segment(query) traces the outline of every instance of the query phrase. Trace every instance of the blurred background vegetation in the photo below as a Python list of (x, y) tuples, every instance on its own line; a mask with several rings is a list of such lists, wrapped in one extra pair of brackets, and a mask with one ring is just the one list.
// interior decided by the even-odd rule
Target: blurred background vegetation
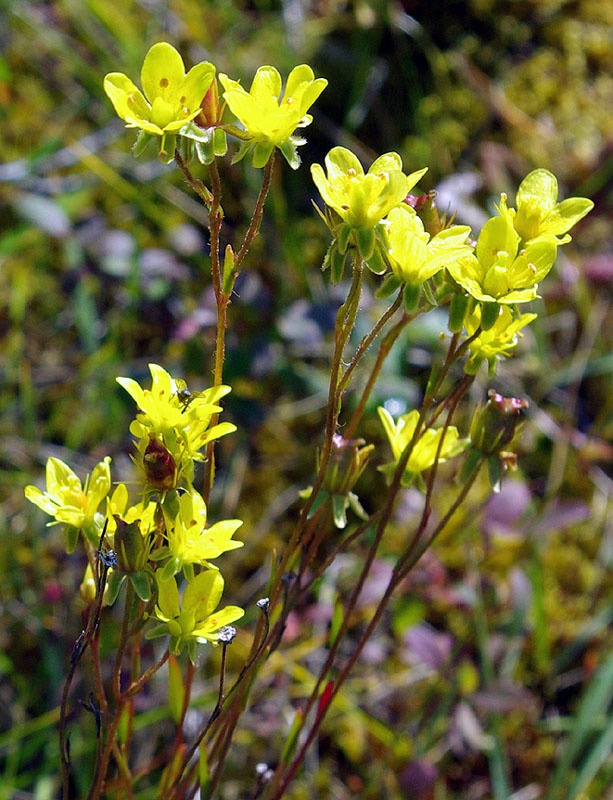
[[(504, 364), (497, 379), (480, 378), (472, 399), (479, 400), (488, 386), (529, 398), (530, 413), (519, 442), (520, 468), (487, 503), (485, 485), (476, 488), (471, 507), (409, 579), (330, 714), (320, 738), (288, 796), (294, 798), (593, 800), (611, 797), (613, 729), (612, 586), (613, 341), (611, 224), (613, 157), (613, 5), (597, 0), (451, 0), (443, 3), (322, 0), (231, 2), (224, 0), (3, 0), (0, 4), (0, 598), (0, 798), (54, 798), (58, 791), (57, 706), (66, 662), (81, 625), (81, 558), (64, 554), (62, 533), (23, 500), (24, 485), (42, 482), (45, 459), (58, 455), (84, 476), (103, 455), (112, 454), (114, 477), (129, 480), (131, 401), (114, 382), (118, 374), (143, 379), (152, 360), (201, 389), (210, 382), (214, 321), (203, 210), (173, 167), (131, 158), (132, 132), (124, 130), (101, 89), (104, 73), (121, 70), (136, 79), (146, 50), (154, 41), (169, 40), (190, 64), (206, 59), (247, 85), (258, 65), (272, 63), (284, 74), (305, 60), (331, 83), (316, 105), (301, 170), (277, 169), (263, 227), (231, 305), (225, 380), (233, 386), (225, 414), (240, 430), (223, 441), (210, 518), (242, 517), (245, 549), (224, 562), (227, 601), (252, 607), (265, 586), (273, 547), (280, 547), (298, 510), (297, 492), (310, 482), (325, 400), (330, 334), (340, 296), (319, 270), (328, 235), (310, 205), (315, 193), (307, 167), (336, 143), (352, 148), (366, 164), (377, 154), (398, 149), (408, 172), (429, 165), (422, 189), (438, 188), (440, 204), (478, 230), (502, 190), (513, 195), (522, 176), (538, 165), (556, 173), (564, 193), (591, 196), (597, 207), (562, 251), (535, 307), (542, 313), (521, 344), (522, 356)], [(355, 575), (356, 556), (345, 556), (290, 619), (285, 646), (270, 662), (232, 751), (223, 799), (252, 797), (257, 762), (275, 763), (299, 701), (309, 691), (321, 658), (334, 597)], [(388, 399), (401, 412), (419, 397), (431, 360), (441, 353), (445, 316), (434, 313), (410, 328), (393, 352), (370, 408)], [(260, 176), (248, 163), (224, 165), (224, 241), (236, 241), (249, 219)], [(367, 620), (390, 572), (389, 562), (418, 506), (408, 490), (361, 601), (360, 613)], [(140, 742), (145, 759), (171, 731), (163, 676), (139, 702), (137, 728), (158, 723)], [(83, 711), (71, 722), (73, 755), (83, 766), (76, 789), (86, 793), (95, 746), (94, 719)], [(203, 655), (194, 717), (213, 704), (217, 654)], [(358, 487), (365, 507), (372, 508), (381, 477), (372, 468)], [(372, 412), (359, 433), (380, 446), (375, 464), (389, 457)], [(233, 651), (237, 664), (248, 648), (252, 609)], [(376, 313), (372, 281), (363, 304), (366, 318)], [(86, 681), (75, 688), (75, 701), (90, 691)], [(108, 653), (114, 642), (112, 629), (103, 644)]]

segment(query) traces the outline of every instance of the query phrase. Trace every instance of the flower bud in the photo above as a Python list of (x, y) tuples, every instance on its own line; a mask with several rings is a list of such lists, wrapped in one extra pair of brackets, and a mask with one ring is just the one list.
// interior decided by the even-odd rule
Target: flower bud
[(445, 227), (446, 220), (441, 218), (437, 207), (434, 202), (435, 192), (419, 196), (409, 194), (405, 197), (404, 202), (416, 211), (424, 226), (424, 230), (432, 237), (441, 232)]
[(194, 120), (199, 127), (206, 128), (217, 126), (221, 123), (219, 103), (219, 97), (217, 80), (214, 78), (209, 88), (200, 105), (202, 110)]
[(143, 464), (148, 484), (159, 491), (165, 491), (174, 487), (176, 480), (176, 464), (174, 458), (168, 451), (165, 446), (154, 437), (150, 435), (149, 442), (143, 457)]
[(117, 526), (114, 536), (114, 544), (118, 562), (117, 569), (125, 573), (133, 573), (142, 570), (146, 563), (148, 554), (145, 540), (140, 530), (139, 520), (128, 524), (117, 515), (113, 515)]
[(362, 446), (366, 443), (362, 439), (348, 440), (336, 433), (333, 437), (331, 454), (324, 478), (324, 489), (332, 494), (346, 495), (354, 486), (366, 466), (369, 456), (375, 445)]
[(513, 398), (506, 398), (493, 390), (489, 390), (487, 403), (475, 414), (471, 423), (470, 436), (473, 448), (485, 455), (492, 455), (497, 454), (514, 439), (517, 424), (520, 420), (521, 412), (528, 407), (528, 403), (525, 399)]

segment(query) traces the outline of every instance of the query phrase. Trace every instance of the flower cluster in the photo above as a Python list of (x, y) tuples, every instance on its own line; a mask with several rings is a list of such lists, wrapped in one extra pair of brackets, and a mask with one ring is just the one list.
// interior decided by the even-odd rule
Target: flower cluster
[[(101, 542), (114, 551), (108, 565), (110, 573), (104, 599), (109, 605), (115, 600), (122, 584), (128, 581), (140, 600), (149, 601), (157, 590), (158, 600), (154, 614), (161, 623), (150, 631), (151, 636), (171, 635), (171, 652), (177, 653), (186, 645), (191, 659), (196, 660), (196, 642), (217, 642), (219, 629), (243, 616), (243, 610), (233, 605), (214, 613), (222, 594), (224, 582), (218, 568), (208, 563), (228, 551), (241, 547), (242, 543), (231, 538), (243, 522), (239, 520), (224, 520), (208, 525), (206, 502), (193, 485), (194, 462), (203, 459), (202, 449), (209, 443), (235, 430), (234, 424), (215, 422), (222, 409), (216, 402), (231, 390), (226, 386), (218, 386), (199, 393), (191, 393), (183, 381), (176, 380), (159, 365), (150, 364), (151, 387), (146, 389), (130, 378), (117, 378), (118, 382), (137, 403), (137, 415), (129, 428), (136, 440), (134, 461), (140, 473), (140, 499), (131, 505), (127, 485), (119, 482), (111, 492), (110, 457), (106, 458), (96, 466), (83, 485), (71, 468), (55, 457), (47, 461), (47, 490), (43, 492), (33, 486), (26, 487), (26, 497), (54, 518), (50, 524), (65, 523), (69, 550), (73, 550), (82, 530), (90, 558), (80, 593), (87, 602), (94, 602), (95, 587), (92, 565)], [(179, 589), (175, 575), (181, 570), (186, 580), (182, 606), (179, 601)]]
[(227, 148), (226, 131), (243, 141), (234, 161), (240, 160), (252, 149), (254, 167), (264, 167), (275, 148), (279, 149), (292, 168), (296, 169), (301, 163), (296, 148), (306, 142), (302, 137), (294, 135), (295, 131), (310, 124), (312, 120), (309, 109), (327, 85), (327, 80), (315, 77), (311, 68), (305, 64), (295, 67), (290, 73), (284, 90), (279, 72), (273, 66), (263, 66), (258, 69), (248, 92), (236, 81), (223, 74), (219, 75), (225, 103), (236, 118), (236, 122), (223, 123), (223, 108), (219, 108), (219, 92), (215, 67), (206, 61), (196, 65), (186, 74), (181, 56), (169, 43), (161, 42), (153, 46), (146, 55), (141, 72), (141, 82), (145, 96), (124, 73), (111, 73), (105, 77), (104, 88), (118, 115), (130, 127), (140, 128), (141, 132), (136, 148), (136, 154), (142, 153), (151, 140), (157, 138), (159, 158), (169, 161), (173, 159), (178, 136), (187, 146), (190, 155), (192, 145), (202, 163), (210, 163), (214, 157), (225, 155)]

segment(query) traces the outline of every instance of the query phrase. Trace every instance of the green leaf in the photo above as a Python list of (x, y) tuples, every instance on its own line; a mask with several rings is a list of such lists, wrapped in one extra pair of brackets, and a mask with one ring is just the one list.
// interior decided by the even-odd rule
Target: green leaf
[(346, 511), (348, 504), (347, 498), (343, 495), (334, 494), (332, 496), (332, 506), (334, 523), (337, 528), (342, 529), (346, 527), (347, 522)]
[(384, 274), (387, 270), (388, 266), (381, 252), (379, 247), (375, 247), (373, 254), (365, 263), (369, 270), (375, 274), (380, 275)]
[(395, 274), (391, 273), (386, 276), (375, 293), (375, 298), (384, 299), (388, 297), (392, 294), (402, 285), (402, 282)]
[(130, 574), (129, 577), (131, 583), (138, 597), (145, 602), (151, 598), (151, 589), (149, 579), (145, 572), (138, 571)]
[(105, 600), (108, 606), (112, 606), (116, 600), (122, 584), (125, 579), (125, 575), (117, 571), (112, 571), (108, 577), (106, 587), (106, 595)]
[(491, 488), (496, 493), (500, 492), (501, 484), (501, 467), (499, 458), (495, 455), (491, 455), (488, 459), (488, 474)]
[(333, 284), (335, 285), (339, 283), (343, 276), (345, 267), (346, 258), (346, 254), (340, 253), (338, 247), (334, 247), (330, 254), (331, 278)]
[(133, 157), (139, 158), (149, 151), (153, 151), (153, 142), (157, 137), (144, 131), (141, 131), (138, 136), (135, 143), (132, 148)]
[(375, 232), (373, 228), (355, 228), (354, 234), (358, 250), (363, 260), (368, 261), (374, 253), (376, 241)]
[(418, 284), (411, 284), (407, 283), (404, 288), (403, 293), (403, 300), (406, 311), (410, 313), (414, 311), (418, 307), (421, 293), (421, 286)]

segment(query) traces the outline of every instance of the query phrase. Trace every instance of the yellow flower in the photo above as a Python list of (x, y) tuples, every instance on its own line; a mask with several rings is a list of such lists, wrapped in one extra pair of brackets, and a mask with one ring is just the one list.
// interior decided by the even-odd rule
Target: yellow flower
[[(593, 202), (587, 198), (577, 197), (569, 198), (558, 203), (558, 183), (554, 175), (546, 169), (538, 169), (529, 173), (520, 184), (516, 197), (517, 211), (507, 208), (505, 194), (501, 198), (501, 214), (510, 218), (515, 230), (525, 243), (544, 235), (564, 235), (593, 208)], [(570, 241), (570, 236), (563, 236), (558, 245)]]
[(223, 409), (215, 403), (232, 389), (227, 386), (213, 387), (197, 395), (190, 396), (188, 404), (183, 399), (184, 383), (175, 381), (162, 367), (151, 363), (149, 367), (152, 377), (151, 390), (143, 389), (134, 379), (121, 377), (116, 380), (134, 399), (138, 407), (137, 418), (131, 423), (130, 432), (139, 439), (138, 448), (142, 457), (150, 446), (151, 438), (160, 439), (176, 463), (177, 477), (182, 473), (191, 459), (203, 459), (198, 451), (210, 441), (237, 430), (233, 424), (225, 422), (209, 427), (212, 417)]
[(366, 174), (358, 158), (350, 151), (342, 147), (334, 147), (325, 158), (327, 177), (319, 163), (311, 166), (312, 177), (325, 203), (336, 211), (343, 220), (352, 228), (357, 229), (374, 227), (397, 205), (401, 202), (411, 189), (426, 172), (427, 168), (422, 169), (407, 176), (402, 172), (402, 162), (400, 156), (394, 152), (386, 153), (375, 160)]
[[(215, 73), (215, 66), (205, 61), (193, 67), (186, 75), (183, 61), (177, 50), (165, 41), (152, 46), (145, 57), (141, 73), (141, 81), (145, 96), (124, 73), (109, 73), (104, 80), (104, 89), (119, 116), (126, 122), (126, 126), (139, 128), (147, 133), (163, 137), (177, 132), (200, 112), (200, 104), (212, 83)], [(160, 148), (164, 150), (164, 140)]]
[(119, 516), (124, 522), (129, 523), (140, 521), (140, 527), (141, 531), (145, 536), (154, 526), (156, 502), (141, 502), (136, 505), (128, 507), (128, 501), (129, 499), (128, 490), (125, 484), (118, 483), (111, 496), (107, 498), (106, 504), (107, 534), (113, 533), (117, 526), (113, 515)]
[(207, 508), (204, 500), (198, 492), (192, 490), (181, 495), (178, 501), (179, 507), (178, 514), (172, 519), (167, 519), (168, 550), (173, 560), (173, 572), (179, 571), (184, 565), (197, 564), (205, 564), (207, 560), (216, 558), (224, 552), (242, 547), (243, 543), (232, 539), (233, 534), (243, 524), (241, 520), (226, 520), (218, 522), (207, 529)]
[[(512, 350), (517, 344), (521, 329), (537, 318), (537, 313), (525, 313), (514, 319), (508, 306), (501, 306), (497, 319), (491, 328), (483, 332), (468, 345), (472, 355), (465, 365), (465, 371), (469, 374), (474, 374), (485, 359), (489, 362), (491, 370), (495, 367), (496, 358), (500, 356), (510, 356)], [(469, 337), (474, 334), (481, 323), (481, 312), (478, 306), (465, 320), (465, 328)]]
[(224, 581), (218, 570), (207, 570), (200, 573), (187, 585), (181, 603), (175, 578), (164, 579), (158, 570), (156, 577), (158, 588), (158, 603), (155, 609), (155, 615), (163, 624), (156, 627), (147, 634), (148, 638), (170, 634), (171, 638), (169, 649), (174, 654), (179, 654), (186, 644), (191, 660), (195, 661), (195, 644), (209, 642), (216, 643), (219, 639), (219, 630), (244, 616), (244, 610), (236, 606), (228, 606), (214, 613), (223, 593)]
[[(105, 458), (95, 466), (90, 476), (87, 476), (84, 487), (72, 469), (59, 459), (52, 457), (47, 460), (46, 471), (46, 492), (42, 492), (34, 486), (26, 486), (25, 497), (55, 519), (47, 524), (65, 523), (76, 531), (82, 529), (92, 543), (97, 544), (104, 520), (103, 516), (97, 514), (98, 507), (111, 488), (110, 457)], [(70, 535), (69, 540), (70, 550), (76, 543), (76, 535)]]
[(291, 136), (297, 128), (306, 126), (312, 122), (312, 117), (307, 112), (329, 82), (323, 78), (315, 79), (312, 69), (305, 63), (291, 70), (284, 92), (280, 74), (273, 66), (262, 66), (256, 72), (249, 92), (245, 91), (238, 82), (221, 73), (219, 78), (225, 90), (223, 96), (234, 115), (240, 120), (250, 138), (243, 146), (234, 161), (239, 160), (255, 145), (253, 163), (255, 167), (263, 167), (269, 159), (274, 147), (278, 147), (292, 168), (296, 169), (301, 161), (296, 152), (296, 146), (303, 144), (305, 140)]
[(558, 241), (553, 235), (544, 235), (530, 241), (519, 250), (520, 239), (508, 217), (503, 216), (488, 219), (479, 236), (475, 253), (447, 265), (447, 269), (454, 279), (479, 301), (511, 304), (529, 301), (536, 298), (539, 281), (549, 273), (556, 258)]
[(453, 226), (440, 232), (431, 238), (424, 228), (423, 222), (412, 207), (401, 205), (390, 211), (385, 224), (388, 244), (387, 253), (394, 273), (401, 281), (411, 284), (420, 284), (427, 280), (444, 267), (473, 252), (471, 247), (465, 243), (470, 231), (468, 226)]
[[(394, 457), (394, 461), (379, 468), (388, 475), (393, 472), (403, 452), (412, 440), (419, 417), (419, 412), (415, 410), (401, 416), (396, 423), (384, 407), (378, 407), (378, 413), (391, 446)], [(435, 430), (429, 427), (421, 435), (415, 444), (411, 453), (402, 480), (402, 485), (407, 486), (411, 484), (416, 476), (432, 466), (436, 459), (436, 455), (443, 432), (443, 428)], [(453, 426), (447, 427), (438, 462), (441, 463), (461, 452), (464, 447), (464, 442), (460, 440), (457, 428)]]

